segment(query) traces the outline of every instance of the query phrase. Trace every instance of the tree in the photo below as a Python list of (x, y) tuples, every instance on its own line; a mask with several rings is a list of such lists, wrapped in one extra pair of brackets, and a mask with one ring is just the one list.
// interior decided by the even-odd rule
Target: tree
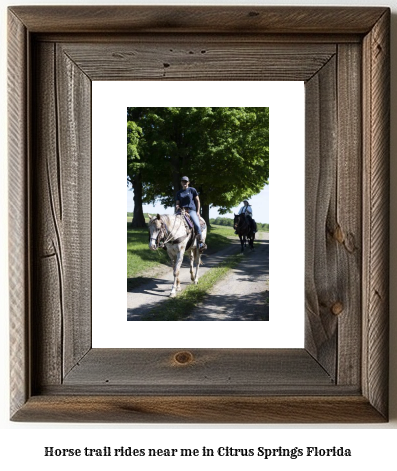
[(180, 177), (188, 174), (192, 185), (199, 191), (203, 217), (209, 226), (209, 205), (218, 206), (221, 214), (227, 212), (243, 200), (261, 191), (268, 179), (269, 171), (269, 108), (210, 108), (206, 107), (194, 108), (182, 108), (129, 108), (129, 116), (142, 131), (138, 144), (143, 190), (143, 201), (153, 201), (158, 200), (167, 207), (173, 206), (176, 193), (180, 187)]
[(138, 147), (140, 138), (142, 134), (141, 128), (133, 121), (127, 121), (127, 183), (132, 185), (134, 192), (134, 213), (131, 225), (133, 227), (145, 227), (145, 219), (143, 215), (142, 202), (142, 169), (144, 165), (140, 158)]
[(213, 108), (210, 118), (211, 124), (205, 136), (206, 142), (203, 150), (194, 161), (192, 172), (193, 177), (197, 180), (197, 184), (203, 204), (203, 214), (207, 210), (209, 215), (209, 205), (218, 206), (220, 215), (229, 212), (231, 208), (239, 204), (243, 199), (247, 199), (260, 192), (268, 181), (269, 173), (269, 108)]

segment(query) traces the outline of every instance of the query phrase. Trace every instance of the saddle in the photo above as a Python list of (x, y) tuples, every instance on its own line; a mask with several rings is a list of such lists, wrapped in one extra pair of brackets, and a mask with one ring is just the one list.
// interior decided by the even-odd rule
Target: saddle
[[(182, 210), (178, 210), (177, 215), (179, 215), (183, 216), (183, 220), (189, 237), (188, 242), (186, 248), (186, 250), (190, 248), (192, 245), (196, 237), (196, 231), (194, 227), (194, 225), (189, 213), (183, 209)], [(203, 231), (206, 227), (206, 223), (204, 219), (200, 216), (199, 218), (201, 230)]]
[[(184, 210), (178, 210), (175, 215), (182, 215), (185, 226), (189, 233), (191, 229), (195, 234), (195, 230), (194, 225), (189, 213)], [(206, 227), (206, 223), (204, 219), (200, 216), (199, 220), (200, 222), (200, 226), (202, 231), (207, 228)]]
[(252, 217), (252, 216), (242, 213), (240, 216), (242, 217), (243, 225), (245, 222), (248, 226), (249, 230), (250, 230), (254, 233), (257, 232), (257, 226), (256, 222)]
[[(188, 225), (188, 227), (194, 231), (195, 231), (194, 225), (189, 213), (188, 212), (184, 212), (184, 217), (185, 221)], [(206, 223), (204, 219), (200, 216), (199, 221), (200, 221), (200, 225), (202, 232), (206, 227)]]

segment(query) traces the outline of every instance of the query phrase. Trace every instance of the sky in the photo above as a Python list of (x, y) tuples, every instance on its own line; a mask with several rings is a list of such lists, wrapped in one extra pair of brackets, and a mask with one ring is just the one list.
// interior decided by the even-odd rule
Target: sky
[[(253, 218), (259, 223), (269, 223), (269, 185), (266, 185), (264, 189), (258, 194), (253, 196), (250, 200), (253, 212)], [(161, 204), (154, 205), (143, 205), (143, 212), (148, 213), (170, 214), (174, 212), (173, 208), (164, 208)], [(132, 188), (131, 190), (127, 189), (127, 212), (133, 212), (134, 207), (133, 196), (134, 194)], [(230, 213), (220, 216), (225, 217), (233, 218), (233, 212), (237, 213), (243, 203), (241, 201), (241, 204), (232, 209)], [(219, 215), (217, 206), (210, 209), (210, 218), (215, 218)]]

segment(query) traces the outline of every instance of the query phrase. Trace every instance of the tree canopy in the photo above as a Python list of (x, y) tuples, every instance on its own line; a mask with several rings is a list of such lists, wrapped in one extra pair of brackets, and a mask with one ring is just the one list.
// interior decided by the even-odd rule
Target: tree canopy
[(249, 107), (200, 107), (194, 108), (184, 107), (176, 108), (127, 108), (127, 173), (131, 181), (138, 176), (142, 184), (142, 202), (150, 203), (158, 200), (166, 207), (173, 206), (176, 192), (180, 189), (180, 179), (184, 174), (190, 178), (191, 184), (199, 193), (204, 217), (209, 224), (209, 205), (218, 207), (222, 215), (242, 201), (261, 191), (269, 179), (269, 108)]

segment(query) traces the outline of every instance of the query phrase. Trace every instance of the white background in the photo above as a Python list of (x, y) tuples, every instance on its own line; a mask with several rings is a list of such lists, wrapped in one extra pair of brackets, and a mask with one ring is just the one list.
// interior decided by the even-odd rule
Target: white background
[[(6, 134), (6, 58), (5, 54), (6, 34), (6, 6), (13, 4), (62, 4), (57, 0), (28, 2), (23, 0), (15, 2), (1, 2), (1, 77), (1, 142), (0, 177), (1, 213), (0, 316), (1, 379), (0, 416), (1, 451), (0, 462), (4, 469), (76, 470), (85, 469), (90, 464), (97, 470), (108, 470), (111, 464), (121, 471), (135, 469), (148, 469), (151, 463), (146, 460), (131, 463), (131, 459), (100, 458), (82, 459), (51, 459), (43, 457), (43, 446), (70, 447), (132, 446), (137, 447), (209, 447), (216, 448), (220, 446), (249, 447), (266, 446), (270, 447), (343, 446), (352, 448), (353, 458), (309, 458), (294, 460), (286, 458), (273, 460), (220, 458), (216, 460), (207, 458), (183, 459), (156, 459), (155, 465), (164, 469), (176, 470), (217, 469), (223, 464), (232, 469), (247, 468), (251, 470), (275, 469), (312, 470), (351, 470), (396, 469), (395, 446), (397, 439), (397, 292), (396, 288), (397, 280), (397, 167), (395, 157), (397, 153), (397, 46), (397, 0), (361, 0), (357, 2), (344, 0), (333, 3), (323, 0), (303, 2), (307, 5), (379, 5), (392, 7), (392, 26), (391, 115), (392, 119), (391, 134), (391, 278), (390, 303), (391, 321), (390, 328), (391, 340), (390, 363), (390, 423), (381, 425), (287, 425), (283, 426), (265, 425), (250, 426), (220, 425), (196, 426), (91, 424), (84, 425), (50, 424), (20, 424), (8, 422), (8, 313), (7, 258), (7, 195)], [(237, 4), (263, 5), (267, 2), (219, 1), (218, 4)], [(86, 4), (109, 4), (110, 0), (92, 2), (85, 0)], [(272, 0), (271, 4), (287, 5), (293, 2)], [(195, 1), (195, 4), (215, 4), (211, 2)], [(81, 4), (81, 1), (70, 1), (64, 4)], [(159, 0), (157, 4), (172, 4)], [(151, 3), (140, 0), (140, 4)], [(180, 5), (184, 2), (172, 2)]]
[[(207, 82), (96, 82), (92, 83), (93, 99), (93, 171), (92, 186), (93, 226), (92, 230), (93, 254), (93, 347), (132, 348), (174, 348), (182, 344), (191, 348), (301, 348), (304, 344), (304, 189), (304, 177), (304, 82), (251, 82), (248, 87), (246, 82), (227, 81)], [(126, 106), (261, 106), (270, 108), (270, 179), (271, 183), (270, 202), (271, 243), (270, 258), (270, 322), (126, 322), (126, 236), (125, 232), (126, 128)]]

